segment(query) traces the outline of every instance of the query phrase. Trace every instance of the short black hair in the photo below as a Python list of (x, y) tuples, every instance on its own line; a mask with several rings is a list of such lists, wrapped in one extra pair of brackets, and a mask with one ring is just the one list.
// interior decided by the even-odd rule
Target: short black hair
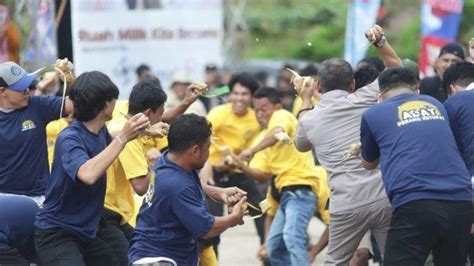
[(415, 75), (418, 81), (420, 80), (420, 76), (419, 65), (415, 62), (409, 59), (406, 58), (401, 60), (403, 66), (407, 68), (412, 71)]
[(356, 90), (371, 83), (378, 77), (380, 73), (374, 66), (370, 65), (363, 65), (356, 70), (354, 74), (355, 86), (355, 90)]
[(167, 97), (166, 93), (162, 89), (160, 81), (156, 78), (148, 78), (140, 82), (135, 85), (132, 90), (129, 97), (129, 101), (128, 114), (133, 115), (142, 112), (148, 109), (150, 109), (154, 112), (162, 105), (166, 102)]
[(287, 71), (288, 68), (296, 71), (298, 70), (298, 67), (297, 66), (287, 62), (288, 63), (284, 63), (284, 64), (280, 70), (285, 71)]
[(357, 65), (361, 64), (361, 66), (364, 65), (370, 65), (374, 67), (380, 72), (382, 72), (385, 68), (385, 66), (383, 60), (379, 57), (366, 57), (358, 62)]
[(470, 83), (474, 82), (474, 64), (466, 61), (464, 61), (451, 65), (444, 73), (442, 79), (442, 86), (445, 92), (449, 95), (450, 93), (450, 86), (454, 84), (464, 87), (467, 87)]
[(255, 78), (259, 81), (266, 81), (268, 79), (268, 75), (267, 72), (263, 71), (259, 71), (255, 73)]
[(257, 99), (266, 98), (273, 104), (276, 104), (281, 103), (280, 96), (279, 92), (274, 88), (270, 87), (264, 87), (259, 89), (254, 93), (253, 97)]
[(379, 82), (380, 92), (383, 93), (387, 92), (393, 89), (401, 88), (402, 87), (414, 90), (416, 89), (417, 79), (413, 71), (407, 68), (403, 67), (393, 67), (395, 68), (390, 68), (383, 71), (379, 76), (378, 80)]
[(170, 152), (182, 152), (186, 150), (196, 144), (201, 145), (211, 136), (212, 132), (212, 126), (205, 117), (199, 116), (195, 114), (186, 114), (180, 116), (171, 124), (167, 138), (168, 138), (168, 147)]
[(302, 76), (314, 76), (318, 74), (318, 70), (315, 65), (311, 64), (310, 64), (301, 70), (299, 74)]
[(151, 71), (150, 67), (149, 66), (145, 64), (143, 64), (139, 65), (136, 69), (136, 75), (138, 76), (142, 76), (143, 73), (147, 71)]
[(207, 72), (208, 71), (216, 71), (218, 70), (216, 65), (211, 63), (209, 65), (208, 63), (205, 67), (205, 71)]
[(159, 83), (162, 88), (161, 83), (161, 81), (156, 77), (152, 75), (146, 75), (146, 77), (145, 75), (141, 81), (151, 81)]
[(346, 61), (342, 59), (338, 58), (331, 59), (325, 60), (322, 64), (318, 74), (318, 78), (320, 82), (323, 92), (328, 92), (334, 90), (348, 90), (354, 77), (354, 74), (351, 65)]
[(101, 72), (97, 71), (93, 71), (89, 72), (85, 72), (78, 76), (71, 88), (69, 97), (74, 104), (74, 116), (78, 121), (85, 122), (89, 121), (95, 118), (99, 112), (100, 112), (105, 108), (106, 102), (111, 101), (118, 98), (119, 94), (119, 91), (116, 85), (112, 82), (108, 76)]
[(243, 73), (239, 73), (232, 76), (228, 84), (229, 87), (231, 92), (237, 83), (249, 89), (251, 94), (253, 95), (253, 94), (259, 87), (258, 81), (256, 79), (252, 74), (245, 72), (241, 72)]

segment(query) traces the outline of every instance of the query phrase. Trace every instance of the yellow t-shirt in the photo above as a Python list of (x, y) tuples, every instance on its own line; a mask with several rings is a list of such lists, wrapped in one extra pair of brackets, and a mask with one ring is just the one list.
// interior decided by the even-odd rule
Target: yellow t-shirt
[[(275, 186), (279, 193), (283, 187), (295, 185), (307, 185), (311, 186), (313, 191), (319, 198), (319, 194), (324, 191), (320, 186), (320, 179), (326, 178), (326, 173), (322, 168), (318, 169), (314, 164), (314, 160), (311, 152), (300, 153), (293, 144), (286, 144), (281, 141), (272, 146), (255, 154), (250, 163), (249, 167), (257, 169), (264, 172), (269, 173), (275, 176)], [(280, 127), (287, 133), (291, 140), (294, 140), (296, 129), (297, 121), (293, 114), (285, 110), (278, 110), (273, 113), (266, 131), (269, 132), (275, 128)], [(275, 212), (278, 205), (270, 196), (269, 202), (270, 206), (270, 215)], [(263, 139), (266, 134), (262, 132), (257, 138)], [(255, 140), (254, 145), (258, 144)]]
[(55, 120), (50, 122), (46, 127), (47, 142), (48, 150), (48, 160), (50, 168), (51, 170), (53, 160), (54, 158), (54, 149), (56, 140), (59, 134), (62, 130), (68, 126), (66, 119), (62, 118), (61, 119)]
[[(155, 138), (144, 136), (141, 137), (146, 137), (144, 138), (146, 139), (142, 140), (145, 144), (147, 150), (148, 150), (152, 147), (158, 148), (160, 150), (167, 147), (168, 146), (167, 139), (166, 137), (162, 138)], [(108, 122), (110, 123), (121, 117), (124, 118), (123, 114), (128, 114), (128, 100), (117, 100), (116, 103), (112, 116), (112, 120)], [(113, 129), (113, 131), (119, 131), (123, 128), (123, 123), (120, 124), (116, 125), (115, 125)], [(109, 126), (109, 132), (113, 132)], [(118, 120), (124, 122), (125, 120), (121, 119), (123, 120)]]
[[(271, 173), (270, 165), (268, 161), (270, 149), (265, 149), (256, 153), (255, 153), (252, 159), (249, 163), (249, 167), (252, 168), (257, 169), (263, 172), (272, 174)], [(267, 133), (267, 129), (263, 129), (263, 130), (259, 132), (252, 142), (251, 147), (254, 147), (260, 143), (265, 137)]]
[[(244, 116), (237, 116), (232, 110), (231, 103), (227, 103), (216, 107), (209, 112), (208, 119), (212, 124), (212, 140), (220, 146), (227, 146), (236, 154), (238, 154), (245, 149), (249, 148), (252, 140), (259, 131), (260, 129), (259, 125), (256, 119), (255, 113), (250, 107)], [(222, 160), (224, 156), (216, 145), (211, 145), (209, 161), (213, 164), (217, 164)]]
[(121, 116), (123, 117), (122, 113), (123, 114), (128, 114), (128, 100), (117, 100), (116, 102), (112, 116), (112, 120), (113, 120)]
[[(296, 116), (301, 109), (303, 102), (302, 98), (298, 96), (299, 97), (296, 97), (293, 103), (292, 113)], [(319, 99), (312, 98), (311, 103), (312, 101), (312, 106), (314, 106), (318, 104), (319, 103)]]
[(200, 254), (199, 259), (199, 266), (216, 266), (220, 265), (218, 263), (217, 257), (215, 253), (212, 245), (203, 250)]
[[(329, 223), (329, 213), (326, 207), (330, 194), (330, 190), (327, 181), (327, 172), (320, 166), (315, 166), (312, 154), (311, 152), (300, 153), (293, 144), (289, 145), (280, 142), (271, 147), (256, 153), (250, 162), (249, 167), (257, 169), (263, 172), (270, 173), (276, 176), (275, 185), (279, 192), (283, 186), (305, 184), (311, 185), (318, 199), (318, 204), (317, 209), (323, 221), (327, 224)], [(267, 129), (260, 132), (252, 143), (252, 147), (256, 145), (266, 136), (269, 131), (278, 126), (282, 127), (293, 141), (296, 130), (296, 119), (292, 114), (285, 110), (278, 110), (273, 113)], [(274, 216), (279, 204), (268, 192), (267, 197), (270, 208), (267, 214)]]
[[(327, 179), (327, 174), (325, 170), (320, 166), (316, 166), (316, 174), (319, 178), (319, 187), (317, 195), (318, 201), (317, 211), (320, 215), (321, 219), (325, 224), (329, 224), (329, 220), (330, 216), (326, 206), (328, 202), (330, 194), (330, 190), (328, 186)], [(269, 206), (267, 213), (267, 215), (271, 216), (275, 216), (279, 205), (278, 201), (272, 197), (270, 190), (272, 190), (270, 186), (267, 191), (267, 195), (266, 198), (268, 202)]]
[(329, 220), (330, 216), (327, 207), (326, 209), (330, 195), (330, 189), (328, 185), (327, 174), (326, 170), (322, 167), (320, 166), (316, 166), (316, 176), (318, 176), (319, 186), (318, 192), (317, 195), (318, 199), (318, 203), (317, 210), (320, 215), (322, 220), (325, 224), (329, 224)]
[(268, 202), (269, 206), (269, 208), (266, 214), (273, 217), (275, 216), (279, 205), (278, 201), (274, 198), (272, 197), (271, 192), (271, 187), (268, 187), (267, 191), (267, 195), (266, 198)]
[[(312, 187), (314, 192), (317, 193), (318, 189), (318, 180), (319, 176), (316, 176), (316, 170), (312, 153), (310, 152), (300, 153), (293, 144), (286, 144), (282, 142), (279, 142), (268, 148), (268, 154), (267, 163), (272, 174), (276, 176), (275, 181), (276, 188), (280, 191), (284, 186), (299, 185), (308, 185)], [(293, 114), (285, 110), (281, 109), (274, 112), (271, 117), (267, 129), (267, 133), (277, 127), (281, 127), (288, 135), (293, 142), (296, 133), (297, 121)]]
[[(163, 141), (158, 139), (146, 136), (139, 136), (138, 138), (127, 143), (125, 147), (118, 157), (107, 170), (107, 186), (104, 207), (122, 215), (122, 223), (128, 222), (133, 225), (137, 213), (133, 190), (129, 180), (138, 177), (143, 176), (147, 174), (149, 165), (154, 162), (149, 162), (146, 155), (151, 148), (161, 148), (158, 146), (163, 145)], [(127, 119), (121, 115), (109, 122), (108, 127), (109, 131), (116, 131), (121, 130)], [(154, 178), (151, 178), (150, 183), (154, 183)]]
[[(133, 190), (129, 180), (138, 177), (146, 175), (148, 172), (148, 163), (144, 149), (140, 139), (135, 139), (135, 140), (128, 142), (123, 150), (118, 157), (107, 170), (107, 186), (104, 207), (113, 211), (121, 215), (122, 219), (122, 223), (128, 222), (132, 217), (135, 211), (133, 194)], [(109, 131), (117, 131), (121, 130), (127, 119), (118, 115), (116, 118), (109, 122), (108, 127)]]

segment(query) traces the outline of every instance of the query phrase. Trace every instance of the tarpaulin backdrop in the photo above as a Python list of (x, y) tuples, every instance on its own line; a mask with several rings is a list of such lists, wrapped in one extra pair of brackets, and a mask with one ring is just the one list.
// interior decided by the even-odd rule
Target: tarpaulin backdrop
[(73, 48), (73, 52), (76, 74), (86, 71), (97, 70), (104, 72), (115, 82), (121, 91), (120, 99), (128, 98), (129, 93), (136, 82), (135, 69), (141, 64), (146, 64), (150, 66), (154, 75), (159, 78), (166, 89), (174, 72), (184, 70), (193, 80), (199, 80), (204, 78), (205, 65), (209, 63), (221, 64), (222, 58), (222, 42), (224, 31), (222, 0), (189, 0), (171, 1), (149, 0), (117, 0), (113, 1), (97, 0), (72, 0), (71, 5)]
[(451, 42), (455, 42), (457, 37), (459, 25), (461, 19), (463, 6), (463, 0), (423, 0), (421, 6), (421, 41), (419, 61), (420, 72), (422, 76), (431, 76), (436, 75), (432, 66), (439, 54), (440, 48), (444, 45)]

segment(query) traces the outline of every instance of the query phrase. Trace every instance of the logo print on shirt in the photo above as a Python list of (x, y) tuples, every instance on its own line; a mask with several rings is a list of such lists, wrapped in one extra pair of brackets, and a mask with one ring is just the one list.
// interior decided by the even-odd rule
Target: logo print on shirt
[(36, 127), (33, 121), (29, 120), (25, 120), (22, 124), (22, 131), (30, 130), (36, 128)]
[(149, 206), (147, 207), (151, 207), (152, 203), (152, 201), (154, 193), (154, 186), (153, 184), (149, 184), (149, 185), (148, 189), (145, 195), (144, 196), (144, 202)]
[(445, 120), (444, 116), (441, 113), (437, 107), (432, 104), (428, 102), (422, 101), (410, 101), (398, 106), (398, 118), (399, 122), (396, 124), (400, 127), (410, 123), (417, 122), (432, 120)]

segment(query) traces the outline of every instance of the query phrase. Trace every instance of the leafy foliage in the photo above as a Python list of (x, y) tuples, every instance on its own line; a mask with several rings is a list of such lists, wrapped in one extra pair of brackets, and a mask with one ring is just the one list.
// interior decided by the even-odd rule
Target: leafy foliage
[[(345, 0), (320, 1), (316, 0), (269, 0), (265, 1), (248, 1), (244, 15), (250, 29), (251, 39), (249, 58), (265, 58), (296, 59), (319, 61), (332, 57), (343, 57), (345, 28), (348, 6), (351, 1)], [(384, 7), (387, 12), (385, 19), (381, 22), (391, 43), (402, 58), (418, 59), (420, 40), (420, 2), (408, 0), (384, 1)], [(474, 36), (474, 25), (471, 20), (474, 15), (474, 0), (464, 0), (464, 8), (458, 38), (461, 43), (467, 43), (470, 38)], [(377, 51), (373, 48), (369, 48), (368, 55), (375, 55)]]

